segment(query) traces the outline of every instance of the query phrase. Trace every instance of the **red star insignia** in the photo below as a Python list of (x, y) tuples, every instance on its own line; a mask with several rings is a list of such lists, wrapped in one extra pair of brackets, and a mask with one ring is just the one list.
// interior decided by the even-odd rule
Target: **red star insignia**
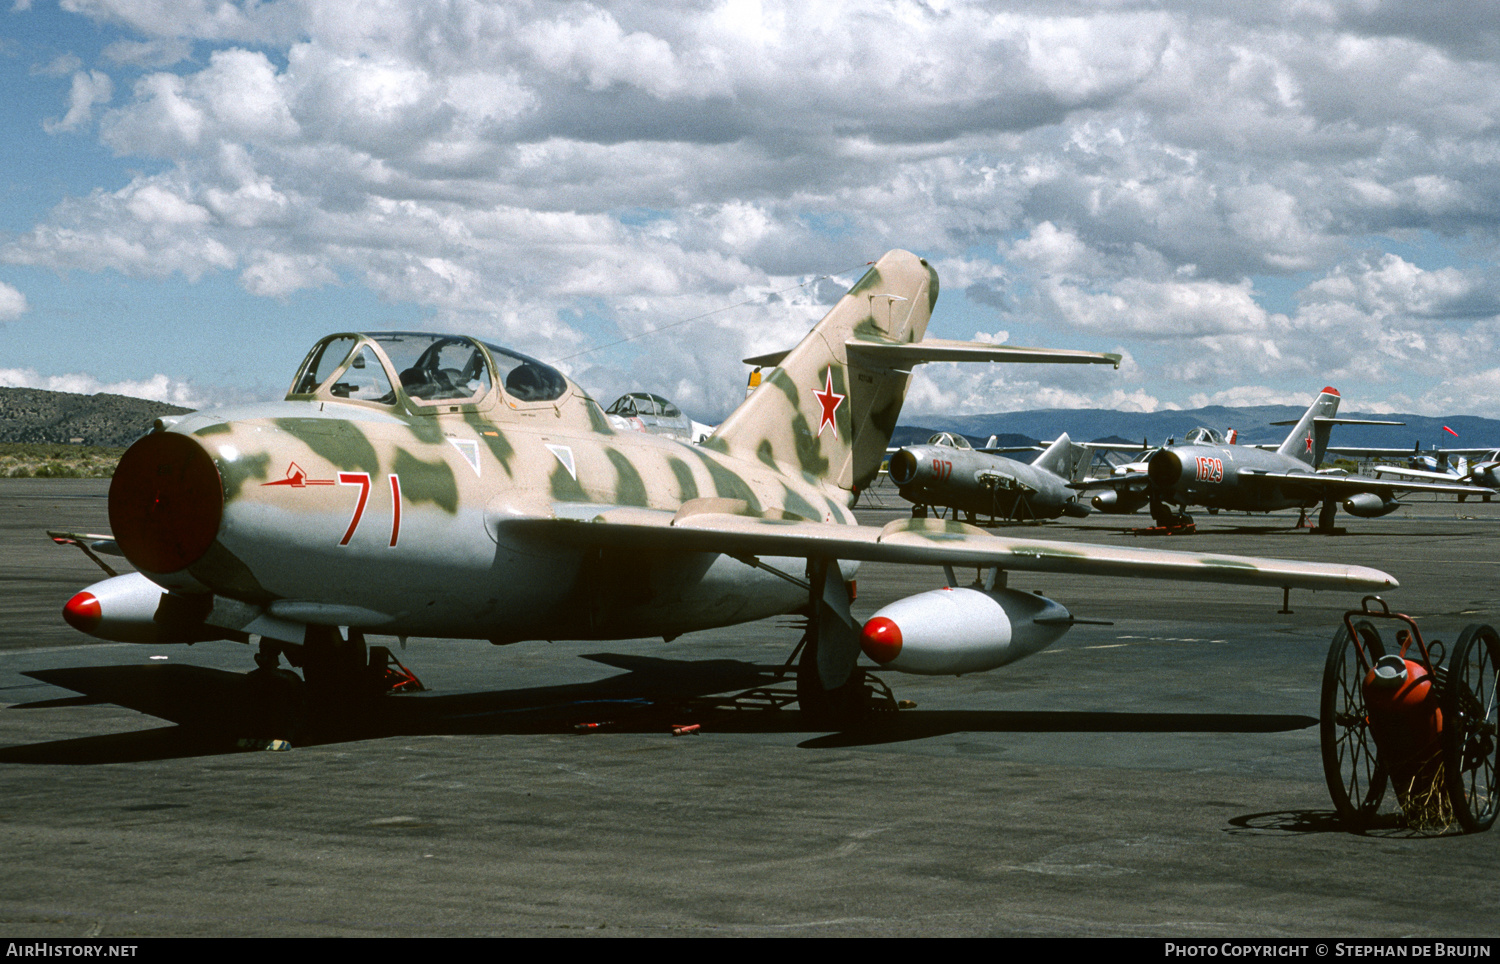
[(832, 372), (830, 368), (827, 374), (827, 381), (825, 389), (820, 392), (815, 389), (813, 393), (821, 405), (822, 413), (817, 435), (821, 436), (822, 431), (825, 426), (831, 427), (837, 440), (837, 427), (834, 414), (847, 396), (835, 393), (832, 386)]
[(1306, 440), (1306, 451), (1310, 453), (1313, 451), (1313, 440), (1310, 435)]

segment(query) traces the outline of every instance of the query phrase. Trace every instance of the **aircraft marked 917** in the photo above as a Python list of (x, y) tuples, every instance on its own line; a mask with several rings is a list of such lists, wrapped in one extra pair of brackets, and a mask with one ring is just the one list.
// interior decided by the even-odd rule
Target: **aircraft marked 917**
[[(907, 673), (957, 674), (994, 668), (1044, 649), (1074, 623), (1061, 604), (1004, 587), (1009, 569), (1364, 592), (1395, 587), (1390, 575), (1367, 567), (1001, 537), (951, 519), (900, 518), (882, 527), (859, 525), (850, 511), (858, 494), (876, 478), (916, 363), (962, 361), (1116, 364), (1120, 356), (924, 338), (939, 284), (932, 266), (907, 251), (883, 256), (793, 350), (747, 362), (776, 366), (703, 444), (613, 427), (603, 408), (554, 367), (464, 335), (405, 332), (345, 332), (324, 338), (307, 354), (284, 401), (161, 419), (123, 455), (110, 487), (111, 535), (56, 533), (58, 541), (125, 556), (139, 571), (103, 580), (72, 597), (63, 613), (69, 624), (96, 637), (136, 642), (259, 641), (258, 666), (278, 673), (282, 657), (305, 670), (309, 704), (340, 705), (368, 686), (364, 634), (518, 641), (666, 637), (790, 613), (809, 618), (796, 681), (803, 710), (840, 716), (869, 702), (858, 655)], [(941, 589), (900, 599), (861, 626), (850, 616), (848, 581), (861, 561), (979, 568), (990, 573), (983, 589)], [(338, 486), (267, 479), (285, 465), (288, 480), (338, 479)]]

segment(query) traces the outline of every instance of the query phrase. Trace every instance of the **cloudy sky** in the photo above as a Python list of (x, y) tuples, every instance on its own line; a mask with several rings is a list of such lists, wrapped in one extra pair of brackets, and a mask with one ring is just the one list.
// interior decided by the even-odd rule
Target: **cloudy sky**
[(306, 348), (331, 330), (406, 328), (468, 331), (559, 363), (603, 402), (629, 387), (664, 392), (704, 420), (720, 419), (743, 393), (744, 355), (791, 346), (871, 259), (900, 246), (933, 260), (943, 284), (932, 334), (1125, 353), (1123, 368), (929, 366), (915, 387), (909, 413), (1095, 406), (1141, 409), (1306, 401), (1326, 383), (1341, 389), (1351, 410), (1500, 415), (1500, 16), (1493, 0), (1115, 0), (1111, 2), (705, 2), (679, 4), (436, 0), (10, 0), (0, 26), (0, 385), (118, 391), (198, 405), (282, 395)]

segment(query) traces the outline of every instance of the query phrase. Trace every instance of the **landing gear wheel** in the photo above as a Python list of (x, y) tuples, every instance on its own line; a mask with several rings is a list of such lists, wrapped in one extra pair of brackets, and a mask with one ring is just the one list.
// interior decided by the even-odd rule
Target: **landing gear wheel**
[(368, 653), (362, 632), (351, 629), (347, 639), (334, 627), (308, 626), (303, 648), (303, 664), (309, 728), (324, 736), (341, 735), (362, 725), (378, 693), (368, 669)]
[(1458, 639), (1448, 663), (1442, 698), (1445, 780), (1454, 815), (1466, 832), (1483, 832), (1493, 824), (1500, 809), (1500, 800), (1497, 796), (1497, 724), (1497, 684), (1497, 671), (1500, 667), (1500, 635), (1490, 625), (1469, 625)]
[(856, 666), (847, 681), (831, 690), (822, 685), (818, 671), (817, 638), (809, 628), (809, 634), (800, 654), (796, 679), (796, 689), (799, 708), (815, 725), (848, 728), (856, 725), (868, 717), (872, 705), (871, 688), (866, 682), (864, 670)]
[[(1320, 712), (1320, 742), (1325, 779), (1339, 819), (1352, 831), (1361, 832), (1369, 825), (1379, 807), (1385, 791), (1387, 776), (1379, 761), (1364, 699), (1363, 680), (1367, 668), (1361, 663), (1358, 650), (1345, 627), (1340, 626), (1331, 643), (1323, 675)], [(1371, 664), (1385, 654), (1379, 634), (1368, 620), (1361, 620), (1353, 624)]]

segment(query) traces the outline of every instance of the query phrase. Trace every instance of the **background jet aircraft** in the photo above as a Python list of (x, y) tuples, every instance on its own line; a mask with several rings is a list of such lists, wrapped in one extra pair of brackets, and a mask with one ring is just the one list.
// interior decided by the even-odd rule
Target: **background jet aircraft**
[(1031, 521), (1062, 516), (1084, 517), (1090, 513), (1087, 506), (1079, 502), (1079, 492), (1069, 487), (1069, 482), (1080, 477), (1093, 458), (1090, 449), (1074, 444), (1064, 432), (1029, 464), (986, 451), (976, 451), (963, 436), (941, 431), (931, 437), (926, 445), (903, 447), (889, 458), (889, 475), (903, 497), (914, 504), (913, 516), (926, 517), (928, 507), (948, 507), (968, 514), (970, 523), (979, 515), (1010, 521)]
[[(326, 337), (307, 356), (284, 401), (162, 419), (123, 455), (109, 490), (112, 536), (76, 536), (96, 552), (119, 551), (140, 571), (100, 581), (66, 603), (65, 619), (100, 638), (159, 643), (259, 637), (261, 670), (282, 680), (281, 657), (304, 669), (308, 709), (330, 719), (366, 704), (374, 668), (366, 665), (365, 634), (483, 639), (499, 644), (545, 639), (624, 639), (678, 634), (796, 612), (807, 619), (796, 682), (802, 710), (821, 717), (852, 715), (870, 703), (857, 658), (862, 649), (885, 666), (918, 673), (963, 673), (1000, 666), (1050, 645), (1073, 623), (1061, 604), (1004, 587), (1010, 569), (1369, 592), (1397, 584), (1384, 572), (1362, 567), (1003, 538), (954, 521), (901, 518), (882, 528), (858, 525), (849, 507), (877, 473), (916, 363), (961, 360), (1119, 363), (1115, 355), (922, 340), (938, 290), (936, 273), (925, 260), (898, 250), (882, 257), (701, 446), (611, 427), (601, 407), (555, 368), (504, 348), (461, 336), (402, 332), (350, 333)], [(978, 567), (990, 573), (984, 590), (941, 590), (901, 599), (861, 627), (850, 615), (847, 579), (859, 561)]]
[(631, 430), (660, 435), (694, 443), (703, 442), (712, 432), (714, 427), (699, 423), (685, 415), (674, 403), (658, 395), (645, 392), (631, 392), (619, 397), (605, 410), (612, 427), (621, 430)]
[(1176, 526), (1191, 521), (1184, 509), (1193, 504), (1218, 509), (1264, 512), (1293, 507), (1305, 510), (1322, 503), (1317, 529), (1331, 531), (1339, 505), (1356, 517), (1379, 517), (1400, 508), (1394, 493), (1402, 491), (1473, 493), (1473, 487), (1433, 482), (1394, 482), (1319, 470), (1333, 424), (1398, 424), (1389, 422), (1335, 417), (1341, 396), (1331, 387), (1324, 389), (1304, 415), (1294, 423), (1294, 429), (1273, 452), (1250, 446), (1223, 444), (1220, 436), (1207, 429), (1194, 430), (1185, 444), (1168, 445), (1149, 458), (1145, 478), (1130, 476), (1088, 483), (1090, 487), (1110, 487), (1118, 500), (1146, 498), (1157, 525)]

